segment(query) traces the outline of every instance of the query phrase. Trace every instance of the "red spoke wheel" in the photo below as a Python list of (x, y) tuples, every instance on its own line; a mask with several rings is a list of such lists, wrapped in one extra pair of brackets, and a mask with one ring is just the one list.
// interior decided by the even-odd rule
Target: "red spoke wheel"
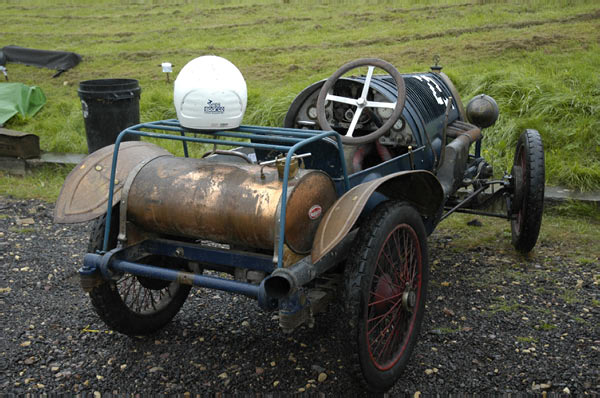
[(512, 171), (514, 191), (512, 196), (511, 211), (511, 221), (512, 243), (516, 250), (523, 253), (531, 252), (537, 241), (541, 225), (543, 210), (545, 179), (545, 171), (544, 152), (540, 134), (535, 130), (529, 129), (522, 133), (518, 141)]
[(428, 274), (428, 264), (426, 234), (421, 217), (413, 207), (403, 202), (386, 202), (375, 209), (364, 222), (357, 237), (357, 244), (345, 270), (346, 290), (346, 306), (354, 336), (351, 346), (354, 361), (358, 364), (356, 375), (370, 391), (386, 392), (397, 381), (406, 365), (416, 344), (424, 312)]
[[(123, 274), (119, 279), (107, 281), (96, 287), (90, 292), (91, 301), (95, 311), (109, 327), (119, 332), (129, 335), (144, 335), (153, 333), (168, 323), (178, 312), (188, 296), (191, 287), (174, 282), (167, 282), (154, 279), (139, 277), (129, 274)], [(93, 226), (88, 247), (88, 252), (94, 252), (102, 248), (106, 218), (106, 214), (97, 220)], [(112, 213), (111, 230), (109, 238), (109, 250), (116, 247), (117, 242), (119, 215), (119, 207), (115, 206)]]

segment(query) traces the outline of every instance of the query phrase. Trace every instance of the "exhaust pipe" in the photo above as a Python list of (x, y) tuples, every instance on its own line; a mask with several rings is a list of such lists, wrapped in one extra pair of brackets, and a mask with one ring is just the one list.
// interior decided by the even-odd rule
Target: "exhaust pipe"
[(273, 299), (281, 299), (286, 297), (302, 286), (309, 282), (330, 269), (342, 261), (350, 248), (358, 231), (356, 228), (348, 234), (339, 244), (316, 263), (312, 264), (309, 256), (305, 257), (297, 263), (288, 268), (279, 268), (272, 272), (270, 276), (266, 277), (259, 288), (264, 291), (258, 294)]
[(444, 155), (443, 162), (438, 169), (437, 176), (441, 184), (446, 198), (453, 192), (454, 192), (461, 186), (468, 161), (470, 144), (481, 138), (481, 130), (477, 128), (470, 130), (461, 132), (444, 148)]
[(317, 272), (314, 265), (310, 262), (310, 256), (307, 256), (290, 268), (278, 268), (269, 276), (265, 279), (264, 286), (265, 292), (267, 297), (271, 297), (275, 299), (280, 299), (287, 296), (298, 287), (307, 283), (317, 276)]

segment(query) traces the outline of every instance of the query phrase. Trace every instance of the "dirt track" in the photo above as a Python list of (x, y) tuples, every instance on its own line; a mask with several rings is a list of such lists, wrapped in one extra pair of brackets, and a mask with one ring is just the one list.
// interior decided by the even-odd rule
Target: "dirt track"
[[(0, 390), (6, 393), (96, 391), (103, 392), (190, 393), (213, 392), (291, 392), (360, 393), (343, 366), (341, 354), (347, 333), (334, 308), (327, 314), (319, 316), (314, 329), (303, 328), (288, 336), (281, 333), (272, 314), (261, 312), (253, 301), (219, 292), (195, 290), (178, 316), (158, 334), (145, 338), (131, 338), (108, 331), (93, 311), (87, 297), (79, 287), (75, 269), (80, 266), (87, 241), (87, 226), (56, 226), (51, 221), (52, 205), (32, 200), (21, 201), (0, 197), (0, 320), (2, 327), (0, 343)], [(560, 256), (560, 251), (551, 246), (539, 247), (534, 260), (515, 260), (515, 256), (487, 247), (460, 252), (454, 251), (451, 237), (436, 233), (430, 239), (432, 265), (428, 307), (421, 338), (410, 365), (391, 393), (472, 393), (497, 392), (600, 393), (600, 297), (598, 285), (598, 264), (579, 264)], [(319, 373), (327, 374), (326, 380), (318, 382)]]

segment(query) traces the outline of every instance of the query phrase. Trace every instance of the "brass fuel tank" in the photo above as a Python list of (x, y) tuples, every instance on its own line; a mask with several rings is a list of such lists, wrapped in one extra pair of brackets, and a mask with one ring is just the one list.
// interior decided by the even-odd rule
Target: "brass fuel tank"
[[(215, 163), (200, 159), (169, 157), (159, 157), (142, 166), (132, 180), (127, 197), (127, 219), (138, 226), (153, 232), (175, 236), (202, 239), (254, 248), (273, 250), (278, 225), (279, 209), (282, 192), (282, 181), (278, 176), (277, 169), (257, 165), (230, 163)], [(327, 174), (314, 170), (299, 170), (295, 177), (289, 179), (286, 215), (285, 242), (294, 252), (304, 254), (310, 252), (315, 232), (322, 217), (337, 198), (334, 184)]]

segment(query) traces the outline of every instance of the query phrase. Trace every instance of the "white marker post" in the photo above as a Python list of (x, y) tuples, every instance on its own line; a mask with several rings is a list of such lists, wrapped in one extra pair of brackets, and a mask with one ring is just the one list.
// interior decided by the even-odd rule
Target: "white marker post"
[(170, 82), (169, 77), (169, 73), (173, 73), (172, 72), (173, 65), (171, 63), (167, 62), (163, 62), (160, 66), (162, 67), (162, 72), (168, 74), (166, 75), (167, 81), (168, 82)]

